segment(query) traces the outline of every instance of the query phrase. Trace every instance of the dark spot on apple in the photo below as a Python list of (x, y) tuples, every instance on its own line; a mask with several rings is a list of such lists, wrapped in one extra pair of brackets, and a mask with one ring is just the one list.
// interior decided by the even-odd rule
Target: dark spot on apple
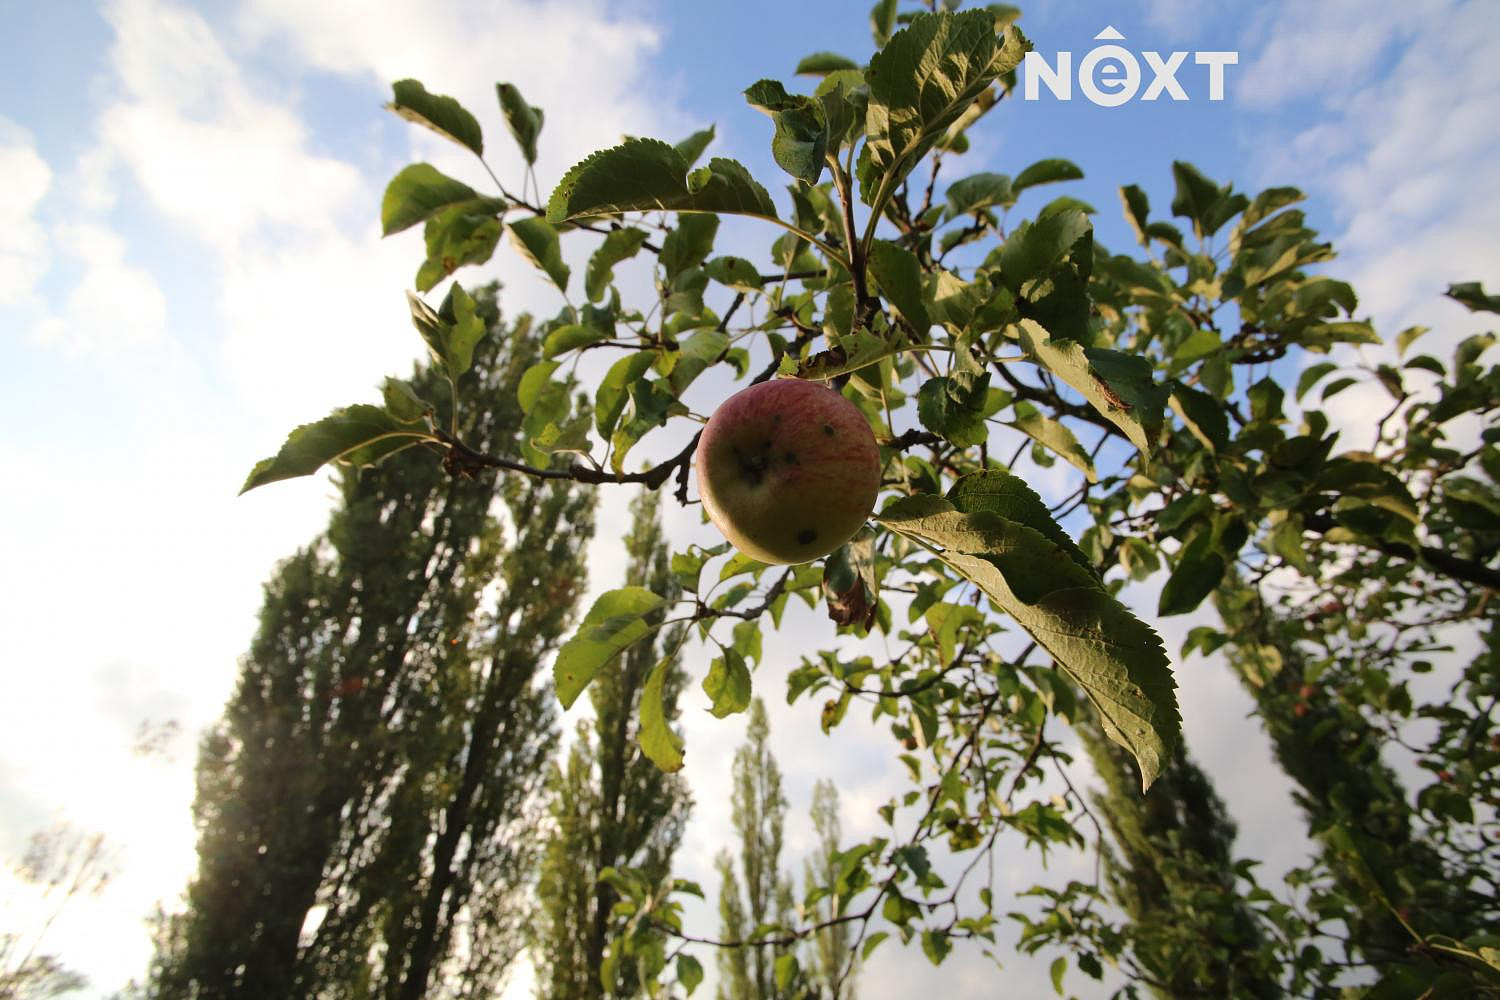
[(789, 464), (797, 464), (797, 456), (795, 452), (787, 451), (783, 457), (784, 461)]
[(733, 451), (739, 465), (745, 481), (751, 485), (760, 485), (764, 479), (765, 472), (769, 463), (767, 457), (763, 454), (743, 455), (736, 446)]
[(823, 424), (823, 431), (825, 435), (832, 437), (836, 434), (834, 427), (828, 423)]
[(796, 541), (800, 544), (805, 545), (813, 543), (817, 539), (817, 534), (814, 529), (808, 528), (800, 531), (796, 537)]

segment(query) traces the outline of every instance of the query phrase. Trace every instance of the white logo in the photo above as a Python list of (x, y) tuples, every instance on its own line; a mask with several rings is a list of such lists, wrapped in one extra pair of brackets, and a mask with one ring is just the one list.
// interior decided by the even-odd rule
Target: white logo
[[(1141, 93), (1142, 66), (1136, 55), (1121, 45), (1108, 43), (1124, 40), (1124, 36), (1111, 25), (1095, 35), (1095, 40), (1107, 42), (1091, 49), (1077, 65), (1078, 87), (1088, 100), (1101, 107), (1118, 107), (1135, 98), (1139, 92), (1142, 101), (1155, 101), (1165, 92), (1175, 101), (1190, 101), (1188, 93), (1176, 76), (1190, 53), (1185, 51), (1172, 52), (1165, 58), (1155, 50), (1139, 53), (1154, 77)], [(1023, 66), (1025, 101), (1038, 100), (1042, 83), (1060, 101), (1072, 100), (1072, 52), (1057, 52), (1055, 66), (1039, 53), (1032, 51), (1026, 54)], [(1192, 53), (1194, 64), (1208, 66), (1208, 100), (1224, 101), (1225, 67), (1238, 64), (1238, 51), (1199, 51)]]

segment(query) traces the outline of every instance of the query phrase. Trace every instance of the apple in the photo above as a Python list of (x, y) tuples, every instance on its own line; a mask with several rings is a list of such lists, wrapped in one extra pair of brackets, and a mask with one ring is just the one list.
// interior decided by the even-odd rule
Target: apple
[(838, 392), (819, 383), (796, 379), (778, 379), (754, 385), (730, 397), (715, 412), (702, 432), (694, 458), (699, 493), (710, 520), (741, 553), (768, 564), (805, 563), (835, 551), (858, 531), (872, 511), (879, 490), (881, 462), (873, 431), (863, 414)]

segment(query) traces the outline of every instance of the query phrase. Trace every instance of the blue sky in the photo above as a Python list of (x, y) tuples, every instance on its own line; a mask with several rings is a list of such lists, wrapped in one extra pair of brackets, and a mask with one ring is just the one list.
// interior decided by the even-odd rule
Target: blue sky
[[(196, 733), (216, 716), (231, 686), (271, 564), (321, 528), (331, 490), (319, 478), (233, 498), (246, 469), (294, 425), (361, 398), (417, 355), (401, 298), (419, 255), (415, 234), (380, 241), (377, 205), (387, 178), (419, 157), (482, 187), (474, 164), (380, 109), (393, 79), (412, 75), (479, 112), (497, 174), (519, 187), (520, 166), (493, 106), (493, 82), (508, 79), (548, 112), (539, 171), (544, 190), (570, 163), (626, 133), (676, 139), (713, 122), (715, 149), (772, 179), (768, 120), (745, 105), (739, 92), (763, 75), (790, 82), (798, 58), (825, 49), (863, 60), (871, 47), (864, 2), (732, 3), (435, 0), (371, 5), (354, 0), (113, 0), (20, 6), (0, 43), (0, 412), (10, 432), (0, 439), (0, 610), (7, 694), (0, 706), (0, 854), (14, 856), (31, 832), (57, 819), (109, 833), (119, 874), (113, 886), (57, 924), (50, 945), (91, 975), (98, 996), (143, 971), (148, 941), (140, 922), (158, 900), (170, 909), (192, 867), (192, 765)], [(1431, 325), (1434, 354), (1478, 324), (1439, 294), (1450, 280), (1500, 280), (1500, 53), (1491, 3), (1418, 0), (1395, 9), (1353, 0), (1243, 4), (1181, 0), (1080, 1), (1029, 6), (1021, 23), (1041, 53), (1085, 55), (1108, 25), (1131, 51), (1238, 51), (1221, 103), (1206, 100), (1206, 72), (1189, 59), (1178, 77), (1192, 99), (1099, 108), (1080, 98), (1008, 102), (987, 118), (948, 178), (1062, 155), (1085, 169), (1084, 181), (1028, 195), (1023, 213), (1064, 191), (1096, 205), (1099, 238), (1119, 252), (1130, 249), (1116, 188), (1138, 182), (1164, 215), (1177, 157), (1245, 190), (1290, 183), (1309, 191), (1308, 217), (1343, 253), (1330, 270), (1361, 290), (1362, 308), (1387, 335), (1415, 321)], [(1283, 866), (1296, 860), (1287, 797), (1228, 672), (1198, 659), (1178, 666), (1189, 740), (1214, 774), (1242, 825), (1241, 851)], [(895, 787), (885, 736), (854, 725), (836, 746), (823, 739), (805, 707), (774, 709), (776, 748), (791, 777), (793, 855), (808, 842), (804, 815), (813, 780), (831, 772), (841, 783), (849, 835), (873, 829), (868, 813)], [(728, 807), (711, 793), (742, 734), (738, 722), (707, 724), (689, 707), (690, 776), (701, 792), (683, 863), (702, 878), (727, 829)], [(946, 987), (955, 998), (993, 995), (986, 963), (966, 954), (935, 971), (921, 956), (885, 949), (863, 995), (878, 1000), (916, 985)], [(525, 265), (502, 253), (508, 307), (551, 314), (559, 303)], [(616, 582), (621, 504), (608, 504), (594, 552), (594, 590)], [(824, 639), (826, 625), (807, 615), (767, 647), (786, 660)], [(139, 725), (173, 720), (183, 728), (162, 754), (131, 754)], [(1354, 448), (1365, 398), (1352, 391), (1338, 398)], [(1018, 996), (1044, 975), (1021, 962), (1010, 967)], [(677, 537), (706, 538), (692, 513), (672, 516)], [(1194, 621), (1162, 622), (1171, 649)]]

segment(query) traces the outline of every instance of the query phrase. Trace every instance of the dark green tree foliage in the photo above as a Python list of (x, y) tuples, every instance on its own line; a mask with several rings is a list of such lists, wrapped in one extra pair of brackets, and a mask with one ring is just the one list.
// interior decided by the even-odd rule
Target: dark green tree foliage
[[(540, 911), (533, 951), (541, 997), (552, 1000), (637, 996), (640, 980), (633, 963), (617, 957), (606, 963), (606, 947), (625, 922), (611, 915), (620, 893), (600, 876), (608, 869), (629, 869), (653, 887), (665, 882), (691, 808), (691, 795), (681, 775), (665, 773), (642, 754), (638, 742), (639, 699), (647, 677), (664, 654), (673, 660), (663, 688), (670, 719), (686, 675), (675, 663), (683, 628), (675, 625), (656, 641), (637, 643), (590, 686), (594, 717), (579, 724), (578, 738), (564, 761), (550, 767), (548, 795), (551, 823), (538, 886)], [(661, 593), (672, 593), (673, 584), (659, 518), (659, 496), (644, 491), (632, 505), (633, 525), (625, 544), (630, 558), (625, 582)]]
[[(592, 496), (558, 484), (509, 479), (499, 486), (506, 518), (491, 509), (491, 493), (452, 477), (422, 449), (410, 449), (375, 468), (341, 475), (341, 502), (324, 537), (282, 564), (267, 586), (260, 624), (223, 719), (202, 741), (197, 806), (200, 868), (188, 891), (187, 911), (164, 925), (150, 992), (165, 997), (487, 996), (524, 941), (518, 895), (535, 860), (534, 814), (540, 776), (557, 740), (553, 699), (535, 671), (567, 625), (584, 584), (583, 549), (592, 529)], [(491, 288), (477, 296), (479, 314), (490, 331), (458, 385), (466, 401), (457, 427), (501, 449), (513, 448), (522, 416), (515, 399), (516, 383), (539, 351), (527, 319), (502, 329)], [(447, 421), (448, 385), (434, 371), (422, 370), (412, 382)]]
[[(738, 874), (734, 857), (727, 850), (719, 855), (721, 938), (726, 942), (747, 942), (764, 926), (790, 926), (793, 906), (792, 886), (780, 867), (787, 802), (782, 789), (782, 774), (769, 745), (769, 726), (763, 702), (758, 698), (751, 703), (746, 743), (735, 752), (732, 782), (733, 823), (739, 839)], [(792, 995), (778, 983), (777, 961), (790, 962), (794, 951), (787, 946), (747, 945), (720, 949), (720, 1000), (767, 1000)]]
[[(819, 900), (814, 909), (815, 920), (824, 925), (812, 939), (812, 958), (808, 974), (818, 996), (830, 1000), (856, 1000), (855, 971), (852, 952), (853, 930), (848, 923), (830, 923), (838, 914), (839, 900), (832, 895)], [(809, 887), (838, 885), (838, 856), (842, 832), (837, 786), (830, 780), (824, 778), (815, 785), (810, 817), (816, 836), (815, 853), (806, 863), (805, 885)]]
[(1130, 920), (1123, 930), (1136, 968), (1132, 974), (1165, 1000), (1184, 996), (1273, 998), (1283, 995), (1264, 949), (1259, 923), (1238, 892), (1233, 846), (1236, 828), (1207, 777), (1186, 752), (1176, 755), (1148, 791), (1140, 793), (1138, 775), (1127, 754), (1104, 737), (1092, 715), (1082, 714), (1075, 726), (1105, 791), (1094, 799), (1111, 837), (1104, 848), (1108, 894)]
[(1467, 865), (1448, 857), (1408, 797), (1407, 787), (1381, 753), (1390, 743), (1380, 724), (1338, 691), (1352, 686), (1349, 678), (1337, 679), (1337, 673), (1373, 668), (1360, 660), (1322, 660), (1321, 669), (1313, 669), (1325, 617), (1343, 618), (1343, 609), (1323, 603), (1301, 617), (1280, 616), (1262, 604), (1254, 589), (1225, 587), (1217, 600), (1227, 628), (1248, 639), (1230, 646), (1230, 658), (1254, 697), (1279, 765), (1296, 784), (1294, 795), (1320, 852), (1291, 878), (1309, 893), (1307, 939), (1332, 928), (1343, 941), (1336, 959), (1370, 966), (1387, 974), (1404, 966), (1417, 975), (1434, 978), (1442, 974), (1441, 956), (1423, 946), (1425, 936), (1436, 933), (1458, 939), (1492, 928), (1496, 915), (1492, 888), (1473, 883)]

